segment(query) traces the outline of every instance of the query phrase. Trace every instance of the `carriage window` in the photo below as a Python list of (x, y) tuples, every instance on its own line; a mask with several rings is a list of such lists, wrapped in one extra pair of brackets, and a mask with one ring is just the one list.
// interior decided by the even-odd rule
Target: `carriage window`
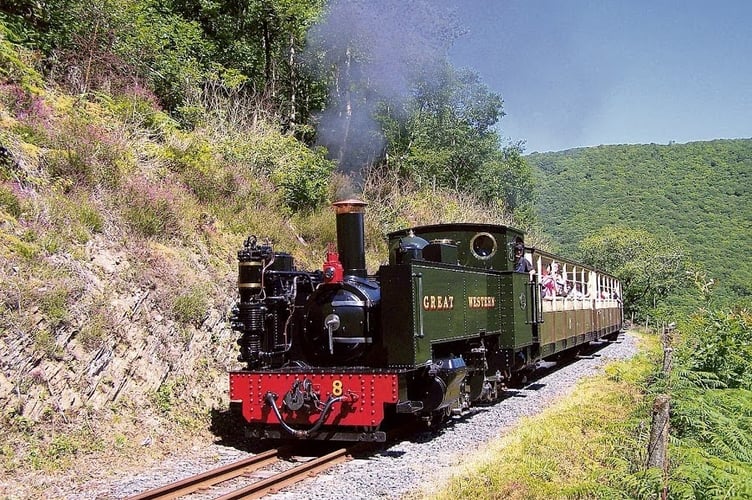
[(488, 233), (477, 233), (472, 239), (470, 244), (473, 255), (478, 258), (484, 260), (490, 259), (497, 251), (497, 243), (494, 237)]

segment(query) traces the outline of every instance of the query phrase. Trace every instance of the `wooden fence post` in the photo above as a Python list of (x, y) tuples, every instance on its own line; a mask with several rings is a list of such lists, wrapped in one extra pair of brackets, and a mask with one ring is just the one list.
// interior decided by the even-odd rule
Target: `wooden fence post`
[(667, 469), (667, 452), (669, 424), (670, 395), (662, 394), (657, 396), (653, 406), (652, 419), (648, 451), (648, 467), (657, 467), (665, 472)]
[[(653, 407), (651, 427), (648, 448), (647, 466), (660, 468), (663, 473), (663, 485), (662, 498), (668, 498), (668, 442), (670, 419), (670, 394), (661, 394), (656, 397)], [(664, 378), (669, 378), (672, 365), (672, 333), (676, 325), (672, 323), (667, 326), (663, 325), (661, 334), (661, 338), (664, 351), (662, 370)]]

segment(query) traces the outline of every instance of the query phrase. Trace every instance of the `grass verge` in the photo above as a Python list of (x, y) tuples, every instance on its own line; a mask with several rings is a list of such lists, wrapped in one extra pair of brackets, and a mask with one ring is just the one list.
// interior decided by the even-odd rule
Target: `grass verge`
[(641, 472), (639, 465), (644, 463), (651, 405), (646, 401), (644, 388), (655, 369), (658, 344), (653, 337), (641, 336), (641, 353), (631, 360), (609, 364), (603, 375), (581, 381), (572, 395), (536, 416), (523, 420), (518, 426), (488, 448), (486, 452), (464, 465), (461, 471), (452, 477), (439, 493), (431, 493), (430, 498), (447, 499), (467, 498), (480, 499), (625, 498), (652, 498), (660, 484), (660, 477), (655, 477), (654, 471)]

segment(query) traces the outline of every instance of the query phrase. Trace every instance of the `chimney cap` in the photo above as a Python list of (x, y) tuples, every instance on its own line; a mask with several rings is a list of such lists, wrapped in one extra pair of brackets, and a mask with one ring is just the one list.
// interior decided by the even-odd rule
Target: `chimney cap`
[(365, 207), (369, 204), (361, 200), (352, 198), (350, 199), (344, 200), (333, 203), (334, 209), (335, 207), (336, 214), (358, 213), (362, 213), (365, 211)]

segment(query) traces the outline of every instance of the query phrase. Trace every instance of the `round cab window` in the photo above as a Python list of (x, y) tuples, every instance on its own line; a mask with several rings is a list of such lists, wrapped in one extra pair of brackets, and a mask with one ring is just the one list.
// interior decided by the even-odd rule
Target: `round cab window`
[(490, 233), (478, 233), (471, 239), (471, 249), (474, 256), (483, 260), (491, 258), (497, 252), (497, 244), (495, 239)]

